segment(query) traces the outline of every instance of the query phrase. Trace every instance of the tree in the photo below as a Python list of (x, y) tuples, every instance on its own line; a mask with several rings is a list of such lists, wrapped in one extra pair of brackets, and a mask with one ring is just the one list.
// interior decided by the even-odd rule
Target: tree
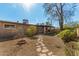
[(49, 26), (51, 25), (48, 19), (47, 18), (46, 25)]
[(46, 24), (47, 26), (51, 26), (50, 22), (47, 18)]
[(45, 3), (43, 6), (45, 10), (46, 16), (47, 14), (49, 21), (50, 19), (51, 27), (52, 25), (52, 20), (56, 20), (55, 21), (57, 20), (59, 23), (60, 28), (62, 31), (64, 22), (65, 21), (71, 18), (71, 16), (75, 15), (74, 14), (75, 8), (77, 5), (75, 4), (61, 3)]
[(50, 26), (49, 22), (46, 22), (46, 25), (49, 26)]

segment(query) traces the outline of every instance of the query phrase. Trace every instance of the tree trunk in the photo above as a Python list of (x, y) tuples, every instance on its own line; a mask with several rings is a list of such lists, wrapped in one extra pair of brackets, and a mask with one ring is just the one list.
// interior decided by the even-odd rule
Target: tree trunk
[(60, 17), (59, 23), (60, 27), (60, 30), (63, 30), (63, 26), (64, 20), (63, 15), (64, 17), (63, 12), (63, 10), (62, 3), (60, 3), (61, 12)]
[(60, 19), (59, 22), (60, 30), (63, 30), (63, 19)]

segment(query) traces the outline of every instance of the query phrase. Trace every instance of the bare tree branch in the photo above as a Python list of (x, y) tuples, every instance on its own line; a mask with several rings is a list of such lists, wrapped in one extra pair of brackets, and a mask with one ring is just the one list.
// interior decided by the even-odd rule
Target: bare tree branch
[[(73, 2), (73, 4), (65, 3), (46, 3), (45, 5), (44, 3), (44, 8), (47, 15), (49, 15), (50, 19), (50, 21), (53, 20), (57, 19), (59, 21), (59, 25), (61, 30), (63, 29), (63, 25), (65, 21), (66, 20), (70, 19), (72, 15), (73, 17), (75, 9), (75, 8), (77, 5), (76, 6)], [(52, 18), (52, 19), (51, 20), (51, 18)]]

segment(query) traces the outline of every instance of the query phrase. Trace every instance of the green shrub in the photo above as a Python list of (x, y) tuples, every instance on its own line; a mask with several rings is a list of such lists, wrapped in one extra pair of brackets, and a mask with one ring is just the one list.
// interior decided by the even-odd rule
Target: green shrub
[(36, 30), (37, 31), (35, 26), (29, 26), (27, 29), (25, 34), (30, 37), (31, 37), (36, 34)]
[(64, 30), (58, 34), (59, 37), (65, 41), (63, 42), (67, 42), (74, 41), (76, 37), (76, 32), (71, 30), (67, 30), (69, 29), (65, 30)]

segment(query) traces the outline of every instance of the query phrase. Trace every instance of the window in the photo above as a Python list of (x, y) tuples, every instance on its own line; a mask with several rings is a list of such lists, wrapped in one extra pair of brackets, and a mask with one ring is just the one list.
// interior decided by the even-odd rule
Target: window
[(10, 25), (6, 24), (5, 23), (4, 28), (9, 29), (15, 29), (15, 25)]

